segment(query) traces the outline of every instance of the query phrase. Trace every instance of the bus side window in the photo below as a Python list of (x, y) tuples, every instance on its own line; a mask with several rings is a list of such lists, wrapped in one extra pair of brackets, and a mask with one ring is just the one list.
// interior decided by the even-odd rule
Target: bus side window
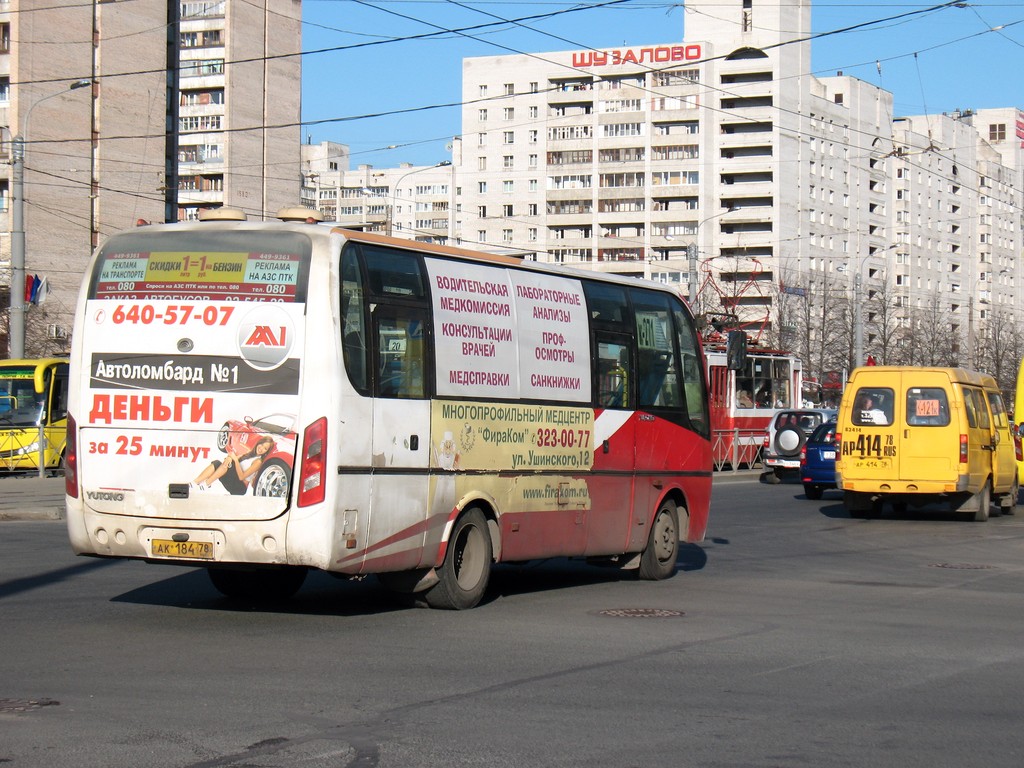
[(341, 280), (341, 326), (343, 357), (348, 376), (353, 386), (361, 392), (367, 393), (369, 389), (367, 375), (367, 354), (365, 320), (365, 296), (362, 276), (354, 248), (346, 247), (342, 257)]
[(645, 290), (630, 289), (635, 313), (638, 351), (637, 405), (653, 407), (680, 408), (683, 402), (680, 383), (680, 379), (674, 341), (676, 334), (673, 316), (670, 312), (666, 295)]
[(382, 397), (403, 398), (422, 398), (426, 395), (425, 380), (426, 369), (425, 355), (424, 324), (420, 319), (400, 316), (383, 316), (377, 318), (378, 364), (377, 394)]
[(607, 408), (626, 408), (630, 406), (631, 382), (635, 380), (630, 359), (628, 340), (604, 340), (599, 337), (596, 344), (597, 352), (596, 360), (597, 368), (597, 406)]

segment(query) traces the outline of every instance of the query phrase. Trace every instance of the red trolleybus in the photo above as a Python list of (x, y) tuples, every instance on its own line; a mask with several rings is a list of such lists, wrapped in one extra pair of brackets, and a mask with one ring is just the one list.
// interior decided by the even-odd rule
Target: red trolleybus
[(749, 465), (755, 462), (767, 428), (777, 410), (801, 407), (802, 387), (802, 365), (799, 359), (788, 353), (751, 347), (742, 354), (729, 354), (725, 344), (707, 343), (705, 347), (709, 381), (714, 463), (715, 467)]
[(705, 536), (711, 488), (711, 435), (702, 352), (692, 316), (675, 293), (656, 284), (309, 223), (230, 221), (222, 210), (217, 221), (148, 226), (113, 236), (96, 251), (81, 288), (73, 347), (66, 480), (68, 528), (77, 554), (206, 566), (215, 587), (228, 596), (285, 596), (297, 590), (310, 567), (348, 576), (377, 574), (392, 588), (419, 592), (431, 606), (460, 609), (475, 606), (485, 592), (492, 563), (561, 556), (593, 558), (660, 580), (674, 573), (679, 541), (698, 542)]

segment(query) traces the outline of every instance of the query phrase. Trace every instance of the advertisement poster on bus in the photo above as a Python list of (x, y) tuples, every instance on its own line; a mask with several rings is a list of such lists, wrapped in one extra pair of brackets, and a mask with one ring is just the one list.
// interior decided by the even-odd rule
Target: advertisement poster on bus
[(245, 516), (273, 515), (284, 505), (282, 479), (290, 476), (294, 461), (304, 303), (295, 301), (299, 257), (287, 254), (135, 254), (110, 254), (101, 266), (87, 306), (82, 360), (88, 367), (88, 396), (81, 414), (80, 463), (89, 476), (103, 477), (107, 490), (88, 490), (90, 503), (103, 509), (131, 503), (134, 513), (155, 514), (176, 495), (203, 493), (212, 496), (247, 496)]

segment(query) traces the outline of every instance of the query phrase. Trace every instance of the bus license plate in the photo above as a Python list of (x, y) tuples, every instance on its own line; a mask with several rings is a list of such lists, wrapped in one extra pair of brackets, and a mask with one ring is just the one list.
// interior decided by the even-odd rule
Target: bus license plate
[(157, 557), (169, 557), (191, 559), (214, 559), (214, 542), (194, 541), (178, 541), (159, 539), (154, 539), (151, 546), (152, 556)]

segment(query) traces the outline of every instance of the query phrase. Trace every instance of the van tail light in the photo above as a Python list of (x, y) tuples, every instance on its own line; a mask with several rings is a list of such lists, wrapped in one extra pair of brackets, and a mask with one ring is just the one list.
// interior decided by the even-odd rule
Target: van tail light
[(965, 433), (960, 435), (959, 452), (959, 462), (962, 464), (968, 464), (968, 437)]
[(1023, 446), (1021, 437), (1018, 433), (1018, 430), (1011, 425), (1011, 431), (1014, 443), (1016, 460), (1020, 462), (1024, 461), (1024, 444)]
[(298, 507), (304, 507), (323, 502), (325, 497), (326, 484), (325, 480), (326, 462), (327, 422), (326, 418), (321, 418), (310, 425), (304, 430), (299, 479)]
[(833, 439), (837, 457), (841, 454), (841, 441), (842, 437), (840, 432), (836, 431)]
[(77, 499), (79, 495), (77, 472), (77, 425), (72, 415), (68, 412), (64, 464), (65, 490), (66, 495)]

